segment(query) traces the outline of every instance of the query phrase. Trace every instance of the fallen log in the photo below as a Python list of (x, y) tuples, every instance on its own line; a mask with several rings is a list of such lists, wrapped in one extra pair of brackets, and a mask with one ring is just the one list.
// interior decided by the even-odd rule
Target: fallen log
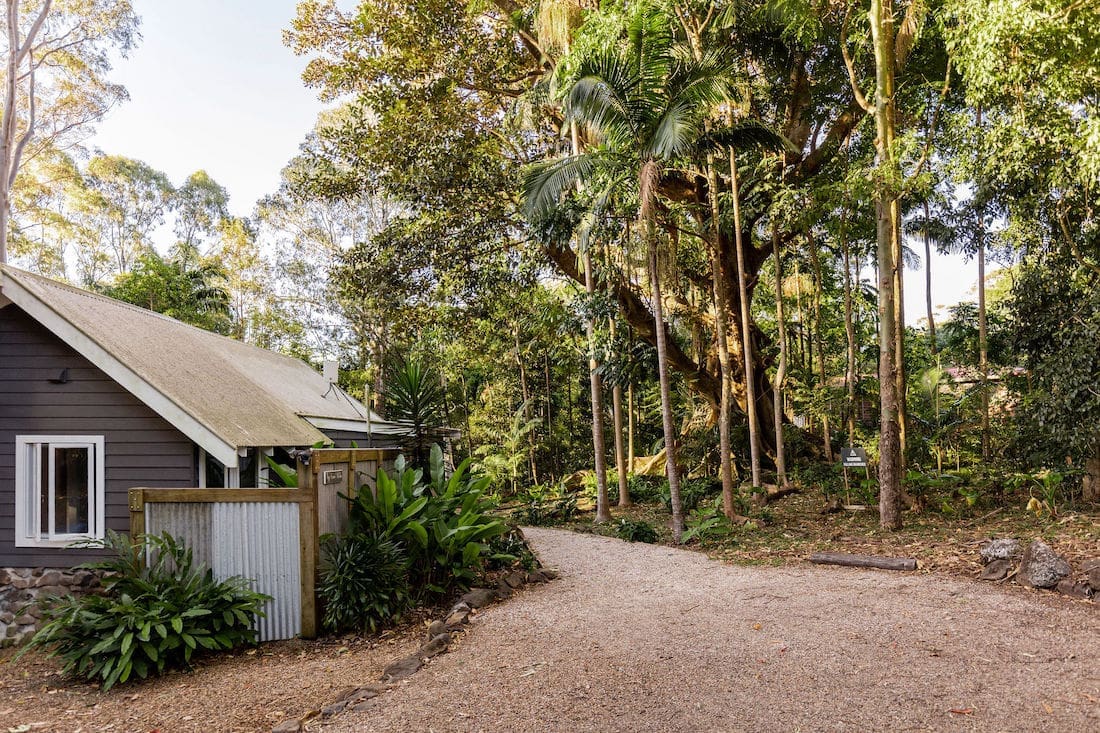
[(916, 560), (912, 558), (895, 558), (880, 556), (839, 553), (821, 552), (812, 554), (809, 558), (811, 562), (822, 564), (829, 564), (853, 567), (865, 567), (904, 571), (911, 571), (916, 569)]

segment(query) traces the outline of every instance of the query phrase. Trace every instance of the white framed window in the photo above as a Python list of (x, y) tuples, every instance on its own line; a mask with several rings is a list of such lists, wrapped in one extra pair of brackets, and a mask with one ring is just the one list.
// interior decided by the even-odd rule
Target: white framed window
[(105, 524), (104, 436), (50, 435), (16, 436), (16, 527), (15, 546), (20, 547), (63, 547), (74, 541), (89, 538), (104, 538)]

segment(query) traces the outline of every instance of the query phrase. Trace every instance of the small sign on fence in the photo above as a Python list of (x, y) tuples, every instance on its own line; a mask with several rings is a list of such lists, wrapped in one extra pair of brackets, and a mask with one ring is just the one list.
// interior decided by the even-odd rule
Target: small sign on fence
[(846, 468), (863, 467), (867, 467), (868, 461), (866, 452), (862, 447), (854, 446), (848, 446), (842, 450), (842, 466)]
[(344, 479), (344, 470), (324, 470), (322, 478), (322, 485), (329, 485), (342, 483)]

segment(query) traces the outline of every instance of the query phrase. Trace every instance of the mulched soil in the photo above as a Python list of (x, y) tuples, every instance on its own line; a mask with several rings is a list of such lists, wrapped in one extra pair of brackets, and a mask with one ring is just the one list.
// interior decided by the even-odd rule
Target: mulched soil
[(0, 731), (135, 731), (227, 732), (268, 730), (286, 718), (300, 717), (335, 698), (343, 690), (377, 681), (384, 665), (415, 650), (423, 640), (426, 614), (419, 614), (374, 638), (344, 637), (310, 641), (299, 640), (269, 643), (234, 654), (201, 659), (190, 672), (175, 672), (155, 680), (122, 686), (104, 693), (96, 685), (73, 682), (60, 676), (58, 663), (38, 652), (13, 661), (14, 650), (0, 651)]

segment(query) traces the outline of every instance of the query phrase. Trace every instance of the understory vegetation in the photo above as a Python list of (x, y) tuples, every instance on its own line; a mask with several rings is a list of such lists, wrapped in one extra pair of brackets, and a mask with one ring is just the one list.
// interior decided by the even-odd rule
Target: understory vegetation
[(216, 581), (211, 570), (194, 562), (192, 551), (168, 534), (147, 535), (134, 541), (110, 530), (103, 541), (87, 541), (84, 546), (106, 549), (111, 556), (80, 566), (101, 573), (103, 592), (57, 598), (43, 609), (42, 625), (25, 649), (40, 648), (61, 660), (64, 674), (97, 682), (106, 690), (127, 680), (161, 675), (171, 669), (188, 668), (193, 658), (205, 653), (226, 651), (256, 642), (255, 623), (268, 596), (252, 591), (247, 580), (237, 577)]
[(409, 605), (443, 599), (456, 588), (467, 588), (482, 572), (489, 561), (518, 561), (520, 556), (497, 550), (515, 548), (499, 540), (510, 532), (509, 525), (491, 513), (496, 505), (486, 494), (490, 477), (470, 474), (468, 459), (446, 476), (441, 448), (436, 444), (431, 448), (427, 471), (406, 465), (404, 457), (397, 458), (392, 479), (384, 469), (378, 472), (375, 487), (363, 486), (350, 500), (349, 525), (344, 535), (324, 537), (318, 593), (323, 603), (323, 625), (330, 631), (373, 631), (400, 618)]

